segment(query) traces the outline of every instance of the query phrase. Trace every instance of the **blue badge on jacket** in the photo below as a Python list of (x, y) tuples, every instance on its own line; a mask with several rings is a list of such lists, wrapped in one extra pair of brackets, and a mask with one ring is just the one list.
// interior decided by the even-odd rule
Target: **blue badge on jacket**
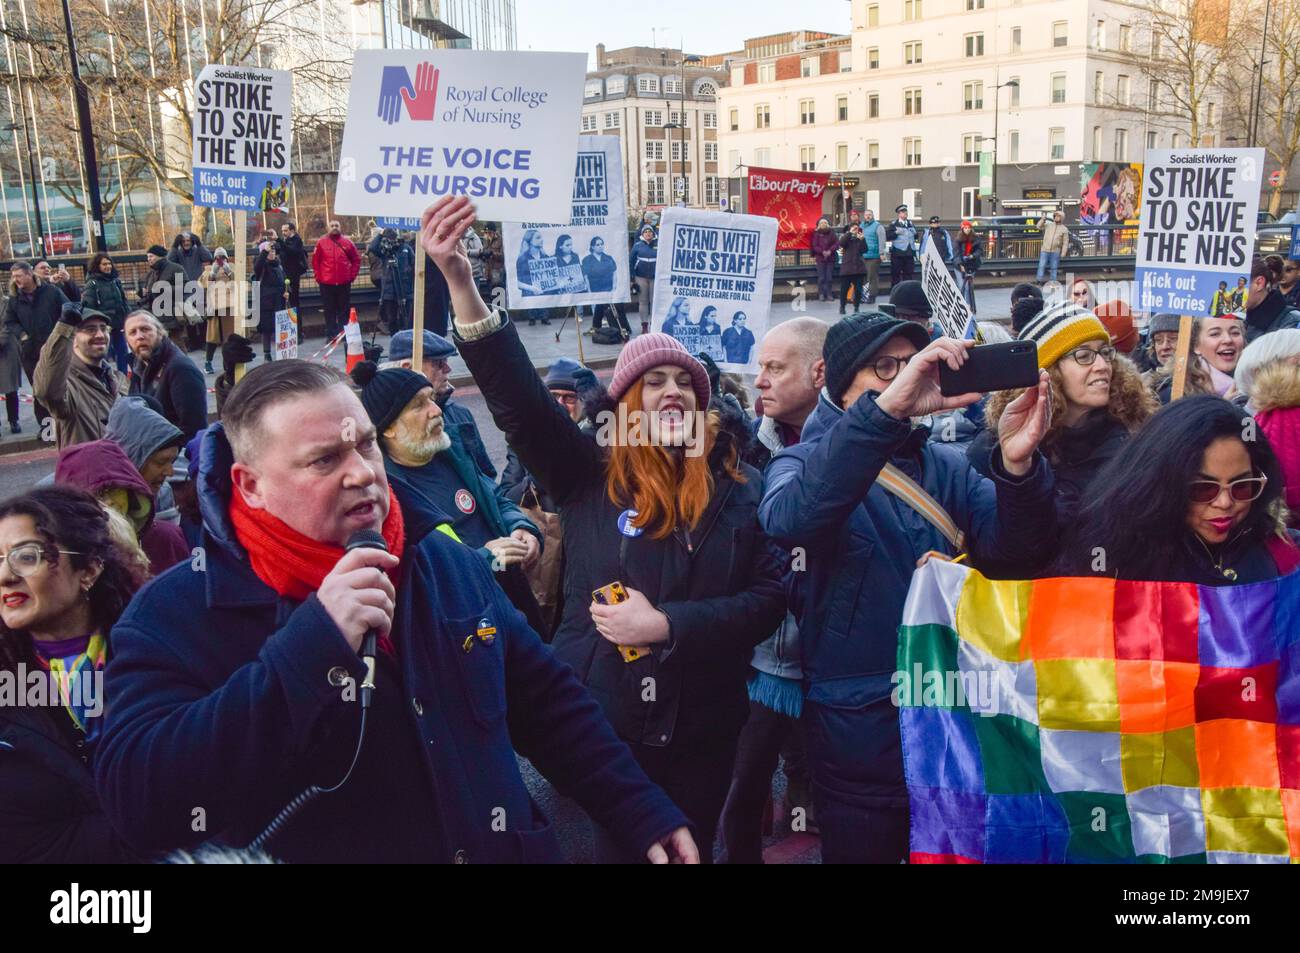
[(636, 537), (642, 534), (643, 529), (632, 525), (631, 521), (638, 516), (637, 510), (629, 509), (621, 513), (618, 518), (617, 523), (618, 529), (620, 533), (628, 537)]

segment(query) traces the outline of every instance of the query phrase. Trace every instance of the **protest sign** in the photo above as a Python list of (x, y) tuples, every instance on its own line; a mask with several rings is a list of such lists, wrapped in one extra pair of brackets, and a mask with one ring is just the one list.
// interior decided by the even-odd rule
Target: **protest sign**
[(777, 220), (763, 216), (673, 208), (664, 211), (660, 227), (654, 296), (653, 329), (676, 337), (692, 354), (707, 353), (724, 371), (757, 371), (755, 342), (766, 333), (770, 314), (777, 231)]
[(335, 209), (340, 214), (410, 217), (444, 195), (467, 195), (474, 201), (480, 219), (561, 224), (569, 220), (586, 54), (431, 49), (427, 50), (358, 50), (355, 55), (347, 119), (342, 143)]
[(1203, 149), (1199, 150), (1151, 150), (1146, 155), (1136, 267), (1141, 309), (1148, 312), (1168, 312), (1196, 316), (1209, 316), (1217, 291), (1229, 292), (1241, 278), (1249, 280), (1260, 191), (1259, 173), (1264, 161), (1264, 149)]
[(506, 257), (508, 299), (511, 306), (533, 308), (623, 302), (630, 299), (627, 225), (620, 143), (617, 136), (583, 136), (579, 142), (570, 216), (566, 225), (550, 225), (528, 222), (503, 224), (503, 239)]
[(275, 313), (275, 345), (274, 360), (297, 358), (298, 354), (298, 327), (297, 310), (292, 309), (280, 310)]
[(750, 214), (769, 216), (778, 219), (777, 250), (807, 249), (811, 248), (811, 235), (822, 215), (823, 197), (829, 177), (828, 173), (802, 172), (762, 168), (750, 168), (747, 181), (748, 185), (747, 209)]
[(195, 84), (193, 130), (192, 134), (194, 205), (254, 212), (287, 210), (289, 204), (292, 115), (292, 79), (288, 71), (211, 64), (203, 68)]
[(925, 295), (931, 306), (934, 318), (938, 323), (944, 335), (959, 339), (974, 338), (976, 333), (975, 318), (937, 248), (937, 241), (926, 242), (920, 261), (920, 278)]

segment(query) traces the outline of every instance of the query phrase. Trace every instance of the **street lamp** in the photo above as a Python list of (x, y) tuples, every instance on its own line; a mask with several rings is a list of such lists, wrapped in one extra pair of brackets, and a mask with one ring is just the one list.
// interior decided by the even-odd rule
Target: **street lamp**
[[(681, 204), (686, 205), (685, 199), (688, 192), (686, 185), (686, 131), (688, 127), (686, 121), (685, 105), (686, 99), (686, 85), (685, 70), (686, 64), (699, 64), (703, 59), (694, 53), (683, 57), (680, 63), (680, 123), (667, 123), (665, 129), (682, 129), (681, 144)], [(670, 179), (672, 166), (671, 157), (671, 145), (673, 141), (670, 137), (669, 172)], [(671, 113), (671, 103), (667, 104)], [(678, 191), (674, 187), (674, 194)]]
[(996, 215), (998, 202), (997, 180), (998, 158), (998, 123), (1000, 111), (1000, 104), (999, 91), (1003, 88), (1018, 88), (1020, 84), (1017, 79), (1011, 79), (1005, 83), (995, 84), (993, 89), (994, 93), (995, 122), (993, 139), (994, 143), (992, 167), (990, 200), (992, 207), (992, 213)]

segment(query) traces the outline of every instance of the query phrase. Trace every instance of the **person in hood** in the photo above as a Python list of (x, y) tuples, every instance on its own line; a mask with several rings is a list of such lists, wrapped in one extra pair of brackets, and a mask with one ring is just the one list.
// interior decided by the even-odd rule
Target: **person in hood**
[(109, 255), (100, 251), (92, 256), (86, 266), (86, 283), (82, 293), (81, 303), (84, 309), (99, 311), (109, 318), (111, 329), (109, 354), (118, 371), (125, 375), (129, 368), (129, 351), (125, 344), (124, 325), (126, 316), (130, 310), (121, 280)]
[[(504, 312), (491, 313), (475, 292), (470, 265), (456, 238), (476, 217), (468, 197), (443, 198), (424, 211), (423, 245), (447, 277), (455, 306), (458, 347), (509, 446), (560, 508), (566, 546), (565, 591), (578, 597), (566, 600), (552, 647), (558, 660), (573, 666), (643, 767), (690, 817), (707, 863), (731, 774), (737, 739), (748, 712), (746, 681), (752, 648), (771, 633), (785, 614), (779, 563), (755, 519), (762, 483), (761, 474), (740, 462), (736, 433), (709, 409), (710, 389), (705, 367), (666, 333), (641, 334), (622, 349), (607, 391), (610, 400), (596, 433), (585, 433), (557, 403), (535, 371), (515, 327)], [(631, 859), (616, 844), (616, 832), (598, 826), (597, 854), (605, 860)], [(613, 603), (584, 597), (619, 582), (628, 598)], [(644, 691), (645, 678), (654, 679), (655, 692)]]
[(139, 860), (107, 820), (95, 789), (89, 758), (94, 735), (104, 713), (102, 672), (109, 653), (109, 633), (139, 585), (110, 532), (108, 514), (90, 494), (68, 487), (39, 488), (0, 503), (0, 676), (28, 688), (33, 681), (66, 680), (67, 692), (46, 693), (44, 704), (0, 704), (0, 863), (120, 864)]
[(1300, 527), (1300, 329), (1284, 329), (1262, 336), (1247, 346), (1238, 364), (1234, 377), (1238, 391), (1247, 398), (1247, 409), (1269, 441), (1278, 459), (1284, 485), (1283, 499), (1289, 510), (1288, 525), (1294, 528)]
[(179, 428), (188, 439), (207, 425), (207, 394), (206, 381), (201, 370), (168, 336), (162, 323), (147, 311), (137, 310), (128, 316), (125, 326), (126, 340), (134, 358), (129, 389), (130, 393), (150, 396), (161, 405), (165, 417)]
[(817, 274), (818, 288), (818, 301), (832, 301), (832, 284), (839, 245), (837, 233), (831, 228), (828, 218), (823, 217), (818, 220), (817, 225), (810, 237), (810, 246)]
[(1053, 570), (1063, 575), (1099, 575), (1126, 580), (1181, 582), (1207, 586), (1241, 585), (1274, 579), (1300, 568), (1297, 534), (1285, 528), (1285, 480), (1269, 439), (1242, 439), (1254, 430), (1248, 412), (1214, 395), (1193, 395), (1164, 406), (1121, 450), (1091, 484)]
[(157, 519), (178, 524), (179, 518), (170, 482), (174, 465), (184, 444), (184, 434), (150, 406), (148, 397), (137, 395), (124, 397), (112, 407), (103, 437), (120, 445), (154, 495)]
[(1247, 344), (1264, 334), (1283, 329), (1300, 327), (1300, 310), (1288, 304), (1284, 294), (1276, 288), (1285, 275), (1279, 262), (1270, 262), (1257, 256), (1252, 263), (1249, 285), (1244, 294), (1246, 336)]
[[(1055, 474), (1056, 526), (1063, 532), (1074, 519), (1081, 499), (1105, 463), (1114, 457), (1130, 436), (1148, 420), (1159, 405), (1132, 364), (1116, 350), (1102, 322), (1094, 314), (1064, 302), (1045, 313), (1023, 330), (1019, 338), (1037, 343), (1039, 367), (1046, 370), (1050, 380), (1051, 422), (1039, 445)], [(987, 429), (972, 442), (967, 455), (972, 466), (984, 476), (991, 476), (992, 454), (999, 437), (995, 429)], [(1001, 421), (1005, 409), (1024, 391), (1016, 390), (992, 393), (985, 412), (990, 421)]]
[[(205, 265), (213, 261), (213, 253), (202, 244), (201, 238), (191, 232), (186, 231), (176, 235), (166, 260), (181, 267), (185, 278), (185, 296), (192, 302), (200, 316), (206, 315), (201, 279)], [(198, 320), (187, 323), (185, 327), (186, 351), (198, 350), (203, 341), (206, 321), (204, 316)]]
[(68, 303), (63, 308), (60, 319), (42, 349), (33, 379), (34, 397), (45, 405), (53, 416), (57, 445), (61, 449), (77, 444), (97, 440), (101, 437), (113, 405), (127, 390), (127, 382), (106, 359), (110, 337), (109, 319), (100, 312), (82, 309), (78, 304)]
[(62, 449), (55, 467), (55, 484), (84, 489), (128, 519), (135, 532), (139, 545), (149, 559), (150, 574), (155, 576), (172, 566), (189, 560), (190, 552), (178, 525), (156, 520), (154, 493), (120, 445), (108, 438)]
[[(938, 384), (938, 365), (960, 369), (973, 342), (931, 337), (921, 325), (877, 314), (855, 315), (830, 327), (823, 350), (826, 385), (796, 444), (781, 451), (767, 468), (767, 488), (758, 512), (761, 525), (779, 546), (807, 560), (799, 579), (799, 633), (805, 691), (802, 712), (823, 861), (899, 863), (908, 852), (908, 799), (903, 774), (898, 710), (892, 702), (898, 629), (913, 570), (927, 552), (950, 558), (964, 550), (977, 568), (990, 563), (1014, 569), (1024, 579), (1053, 555), (1052, 471), (1036, 448), (1047, 430), (1048, 376), (1007, 407), (998, 423), (1000, 442), (992, 458), (992, 480), (976, 473), (960, 451), (928, 439), (928, 428), (914, 423), (920, 417), (973, 404), (980, 394), (943, 397)], [(891, 493), (879, 479), (886, 465), (921, 487), (937, 507)]]
[[(787, 572), (784, 581), (790, 610), (771, 636), (753, 650), (748, 688), (751, 709), (738, 743), (735, 767), (720, 823), (722, 847), (720, 863), (762, 863), (762, 818), (772, 790), (772, 778), (780, 760), (787, 783), (784, 807), (773, 815), (784, 824), (796, 819), (800, 810), (808, 832), (816, 832), (815, 811), (810, 794), (805, 747), (799, 721), (802, 710), (803, 694), (797, 619), (793, 610), (799, 604), (798, 573)], [(798, 317), (772, 327), (763, 338), (757, 358), (759, 373), (754, 384), (762, 396), (764, 414), (754, 422), (756, 436), (744, 459), (762, 471), (781, 450), (796, 443), (826, 381), (822, 350), (829, 326), (816, 318)]]
[[(347, 379), (333, 367), (301, 360), (282, 360), (252, 368), (231, 391), (223, 421), (206, 430), (199, 454), (199, 497), (204, 519), (205, 572), (177, 566), (143, 589), (113, 629), (114, 654), (105, 673), (109, 708), (94, 768), (104, 807), (114, 829), (139, 850), (191, 849), (206, 841), (258, 846), (285, 862), (417, 863), (559, 862), (561, 846), (523, 784), (516, 750), (615, 832), (626, 850), (658, 862), (698, 858), (685, 817), (640, 770), (568, 667), (554, 657), (504, 596), (481, 557), (443, 533), (409, 527), (388, 483), (376, 431)], [(384, 547), (344, 548), (363, 530), (382, 537)], [(368, 667), (358, 655), (372, 629), (378, 646)], [(317, 798), (299, 796), (313, 785), (337, 788)], [(206, 827), (194, 829), (194, 805), (205, 807)], [(360, 684), (372, 672), (373, 696)]]
[(541, 633), (547, 629), (522, 569), (532, 566), (541, 555), (542, 533), (487, 475), (481, 472), (452, 432), (444, 428), (443, 414), (434, 397), (434, 390), (424, 376), (403, 367), (380, 371), (373, 362), (363, 361), (350, 374), (360, 389), (362, 403), (376, 429), (387, 475), (408, 522), (415, 526), (418, 519), (427, 519), (431, 528), (446, 527), (454, 537), (476, 551), (534, 631)]

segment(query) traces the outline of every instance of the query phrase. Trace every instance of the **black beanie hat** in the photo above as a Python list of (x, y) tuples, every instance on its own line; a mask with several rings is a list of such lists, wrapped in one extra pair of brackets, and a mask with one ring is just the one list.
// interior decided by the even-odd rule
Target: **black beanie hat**
[(153, 254), (159, 257), (166, 257), (168, 253), (166, 248), (160, 244), (156, 244), (151, 246), (147, 249), (147, 253)]
[(361, 400), (372, 422), (381, 435), (401, 413), (413, 397), (423, 389), (433, 386), (424, 376), (406, 368), (393, 368), (381, 370), (373, 362), (362, 361), (351, 372), (352, 378), (361, 389)]
[(1013, 308), (1017, 302), (1026, 298), (1034, 298), (1042, 302), (1043, 298), (1041, 290), (1038, 286), (1030, 282), (1020, 282), (1014, 286), (1010, 294), (1010, 301)]
[(827, 334), (823, 349), (827, 393), (837, 406), (858, 372), (888, 340), (901, 333), (920, 350), (930, 343), (929, 334), (921, 324), (874, 313), (852, 315), (831, 326)]
[(1011, 314), (1012, 331), (1016, 336), (1044, 310), (1045, 303), (1041, 297), (1028, 296), (1020, 299), (1012, 306)]

